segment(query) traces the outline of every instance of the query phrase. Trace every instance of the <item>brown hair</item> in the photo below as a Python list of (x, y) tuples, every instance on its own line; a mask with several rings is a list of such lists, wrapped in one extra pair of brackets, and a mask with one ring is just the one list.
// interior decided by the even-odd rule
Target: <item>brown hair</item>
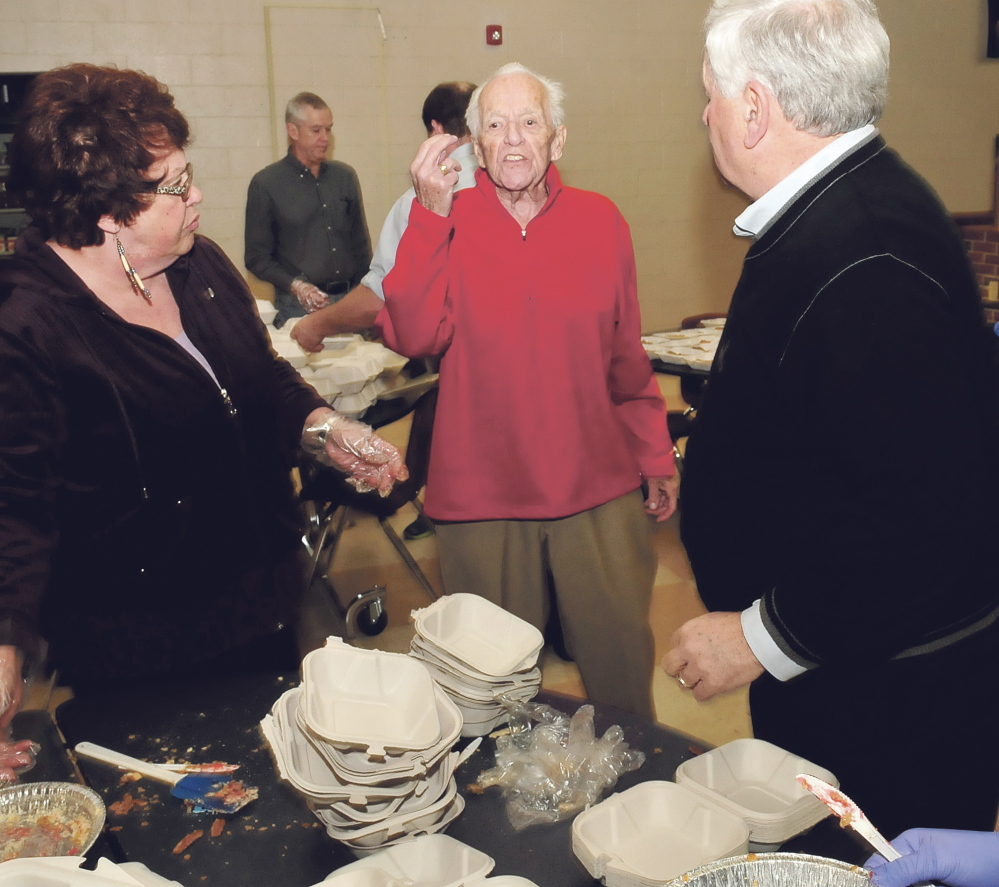
[(466, 113), (470, 97), (476, 88), (475, 84), (458, 81), (438, 84), (428, 95), (422, 109), (422, 120), (429, 136), (432, 123), (435, 119), (445, 132), (461, 138), (470, 134), (466, 122)]
[(97, 224), (105, 214), (124, 226), (130, 224), (152, 199), (150, 191), (162, 182), (145, 179), (144, 174), (157, 159), (189, 144), (190, 128), (165, 86), (143, 72), (75, 63), (37, 76), (21, 110), (11, 143), (9, 186), (44, 234), (64, 246), (77, 249), (104, 243), (104, 233)]

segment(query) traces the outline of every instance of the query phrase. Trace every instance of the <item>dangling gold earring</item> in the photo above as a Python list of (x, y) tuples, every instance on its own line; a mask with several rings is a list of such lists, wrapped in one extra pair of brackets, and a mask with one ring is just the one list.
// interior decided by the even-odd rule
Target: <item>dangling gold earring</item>
[(145, 285), (140, 277), (127, 258), (122, 244), (116, 233), (114, 236), (117, 249), (122, 265), (129, 280), (136, 294), (143, 296), (147, 301), (151, 303), (152, 299), (151, 293)]

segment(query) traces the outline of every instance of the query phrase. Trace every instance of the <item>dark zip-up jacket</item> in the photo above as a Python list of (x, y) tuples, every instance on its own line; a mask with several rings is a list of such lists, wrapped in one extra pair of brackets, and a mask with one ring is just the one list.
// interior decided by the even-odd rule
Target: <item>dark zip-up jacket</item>
[(289, 473), (306, 416), (325, 402), (272, 349), (243, 279), (217, 246), (203, 237), (166, 271), (187, 334), (213, 367), (218, 385), (181, 346), (160, 332), (125, 322), (99, 300), (49, 247), (33, 228), (19, 241), (16, 259), (0, 268), (0, 615), (48, 638), (53, 661), (68, 682), (159, 672), (210, 655), (274, 630), (289, 614), (295, 598), (272, 571), (293, 552), (299, 535)]
[(681, 496), (681, 533), (703, 601), (712, 610), (741, 611), (760, 597), (764, 624), (786, 655), (805, 667), (857, 667), (954, 636), (999, 608), (993, 556), (999, 508), (994, 461), (997, 452), (996, 339), (983, 321), (979, 295), (958, 231), (929, 186), (876, 137), (853, 150), (803, 190), (751, 244), (687, 451)]

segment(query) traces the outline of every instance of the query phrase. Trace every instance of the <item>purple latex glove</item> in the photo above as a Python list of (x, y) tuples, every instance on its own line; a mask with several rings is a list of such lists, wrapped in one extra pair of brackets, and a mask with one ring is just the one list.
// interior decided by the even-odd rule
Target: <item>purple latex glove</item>
[(872, 871), (873, 882), (880, 887), (905, 887), (923, 881), (942, 882), (953, 887), (999, 887), (999, 833), (992, 831), (986, 832), (937, 829), (909, 829), (890, 843), (903, 855), (897, 860), (888, 863), (879, 855), (872, 856), (865, 865)]

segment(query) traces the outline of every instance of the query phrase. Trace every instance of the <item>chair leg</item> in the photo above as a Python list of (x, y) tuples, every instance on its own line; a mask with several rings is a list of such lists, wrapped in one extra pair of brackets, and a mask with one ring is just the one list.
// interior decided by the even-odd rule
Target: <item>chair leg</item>
[[(318, 571), (324, 578), (329, 569), (348, 516), (349, 508), (328, 506), (310, 519), (310, 530), (304, 535), (302, 540), (311, 559), (307, 582), (311, 583)], [(336, 528), (330, 532), (336, 518)], [(329, 538), (330, 544), (326, 545)]]
[(432, 600), (437, 600), (440, 596), (428, 579), (414, 558), (387, 519), (381, 519), (379, 522), (382, 529), (388, 539), (396, 549), (400, 556), (404, 561), (415, 579)]

